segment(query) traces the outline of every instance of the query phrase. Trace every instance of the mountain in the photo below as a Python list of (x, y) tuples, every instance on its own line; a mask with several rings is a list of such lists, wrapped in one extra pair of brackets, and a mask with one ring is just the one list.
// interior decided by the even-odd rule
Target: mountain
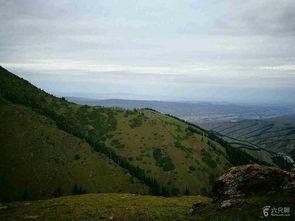
[[(151, 108), (164, 113), (174, 115), (184, 120), (188, 120), (190, 122), (196, 123), (207, 129), (211, 130), (211, 126), (216, 124), (220, 125), (228, 123), (223, 121), (228, 120), (241, 122), (245, 121), (237, 121), (239, 120), (251, 118), (260, 118), (258, 119), (268, 118), (272, 116), (287, 114), (292, 112), (292, 110), (285, 107), (271, 106), (245, 106), (220, 103), (207, 103), (203, 102), (195, 103), (168, 102), (160, 101), (130, 100), (115, 99), (99, 100), (87, 98), (71, 97), (66, 97), (67, 100), (81, 104), (94, 105), (100, 105), (104, 107), (119, 107), (131, 110), (139, 108)], [(224, 134), (218, 133), (215, 134), (232, 145), (231, 146), (238, 148), (246, 152), (250, 155), (258, 160), (266, 162), (270, 165), (278, 166), (285, 170), (295, 169), (295, 162), (289, 157), (284, 154), (275, 152), (271, 150), (237, 138), (228, 136)], [(283, 119), (290, 124), (293, 120), (289, 118), (295, 115), (279, 116), (275, 119)], [(213, 123), (206, 123), (208, 122), (215, 122)]]
[(5, 201), (16, 200), (41, 199), (63, 195), (76, 194), (86, 192), (117, 192), (148, 193), (148, 187), (135, 178), (131, 176), (128, 171), (120, 167), (104, 155), (95, 151), (83, 140), (61, 130), (57, 127), (54, 121), (29, 109), (21, 105), (14, 104), (0, 97), (0, 139), (1, 143), (0, 154), (0, 199)]
[(259, 120), (246, 120), (238, 122), (227, 122), (219, 123), (201, 124), (205, 128), (214, 131), (224, 136), (230, 137), (233, 140), (229, 143), (235, 144), (236, 143), (233, 139), (242, 141), (249, 147), (259, 147), (272, 152), (277, 153), (282, 153), (286, 154), (295, 159), (295, 115), (289, 115), (287, 116), (279, 117), (267, 119)]
[[(57, 195), (67, 195), (74, 188), (73, 192), (133, 192), (144, 193), (147, 185), (149, 193), (154, 195), (205, 194), (210, 194), (211, 188), (215, 180), (230, 166), (256, 162), (267, 164), (229, 145), (223, 140), (201, 128), (170, 115), (165, 115), (150, 109), (128, 110), (117, 108), (108, 108), (75, 104), (49, 94), (2, 68), (0, 68), (0, 86), (1, 108), (6, 111), (1, 112), (1, 127), (3, 131), (0, 142), (1, 146), (1, 177), (0, 188), (6, 191), (9, 199), (19, 199), (19, 193), (14, 197), (14, 190), (24, 191), (24, 199), (30, 192), (38, 193), (30, 198), (39, 199), (41, 188), (47, 188), (44, 198), (51, 195), (52, 190), (56, 190)], [(34, 184), (39, 178), (45, 184), (38, 189)], [(25, 179), (26, 186), (22, 187)]]
[(105, 100), (101, 100), (79, 97), (66, 97), (67, 100), (73, 102), (92, 106), (119, 107), (127, 109), (150, 108), (166, 114), (171, 114), (189, 122), (198, 124), (203, 123), (238, 121), (249, 119), (261, 119), (275, 117), (295, 113), (294, 107), (285, 107), (270, 105), (263, 105), (259, 106), (249, 105), (239, 105), (226, 103), (192, 102), (175, 102), (159, 101), (137, 100), (109, 99)]

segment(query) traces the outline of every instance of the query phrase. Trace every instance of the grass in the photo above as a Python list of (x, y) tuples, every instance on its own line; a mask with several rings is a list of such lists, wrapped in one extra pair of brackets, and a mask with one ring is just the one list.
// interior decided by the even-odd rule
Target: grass
[[(295, 201), (294, 195), (286, 194), (278, 194), (263, 196), (250, 196), (239, 198), (239, 203), (226, 208), (220, 208), (222, 202), (214, 202), (209, 198), (201, 196), (194, 196), (172, 197), (168, 198), (152, 196), (146, 196), (131, 194), (104, 193), (102, 194), (89, 194), (73, 196), (61, 197), (48, 200), (35, 201), (15, 202), (0, 205), (0, 220), (11, 221), (29, 220), (46, 221), (53, 221), (57, 220), (62, 221), (92, 221), (105, 220), (128, 221), (169, 221), (173, 220), (180, 221), (253, 221), (262, 219), (262, 208), (268, 205), (276, 207), (290, 207), (290, 217), (269, 217), (264, 220), (284, 220), (289, 221), (294, 220), (294, 209)], [(198, 210), (195, 215), (191, 216), (191, 209), (193, 204), (204, 201), (207, 205)]]
[(157, 148), (155, 148), (153, 152), (154, 159), (156, 160), (156, 165), (160, 167), (165, 171), (167, 171), (174, 170), (175, 168), (175, 167), (170, 157), (168, 156), (164, 156), (164, 155), (161, 151), (161, 149)]
[[(189, 127), (184, 123), (172, 118), (150, 110), (137, 110), (134, 114), (126, 114), (124, 110), (116, 115), (117, 123), (117, 127), (116, 131), (110, 132), (105, 137), (112, 137), (106, 139), (105, 144), (113, 148), (119, 155), (131, 160), (127, 160), (133, 165), (144, 169), (146, 173), (157, 180), (163, 186), (168, 186), (171, 192), (173, 188), (178, 188), (183, 195), (187, 185), (193, 194), (199, 194), (201, 188), (211, 185), (205, 171), (212, 170), (202, 158), (201, 150), (211, 148), (206, 144), (207, 138), (201, 142), (202, 135), (191, 133), (188, 136), (186, 128)], [(216, 148), (221, 152), (213, 151), (209, 152), (210, 156), (215, 159), (220, 158), (219, 164), (213, 169), (212, 173), (216, 176), (221, 175), (227, 167), (229, 163), (225, 157), (226, 155), (224, 148), (220, 145), (216, 143)], [(143, 124), (138, 127), (131, 127), (129, 121), (140, 116), (145, 119)], [(125, 148), (117, 148), (118, 140)], [(175, 146), (176, 141), (183, 147), (181, 148)], [(155, 148), (160, 154), (154, 154)], [(189, 165), (196, 170), (189, 170)]]
[(198, 201), (208, 202), (212, 201), (208, 198), (200, 196), (190, 196), (169, 198), (150, 196), (144, 196), (129, 194), (123, 194), (112, 193), (108, 194), (90, 194), (75, 196), (62, 197), (54, 199), (41, 201), (21, 202), (17, 202), (6, 204), (8, 208), (0, 210), (0, 220), (10, 221), (27, 220), (38, 220), (47, 221), (51, 220), (68, 221), (88, 221), (109, 220), (132, 221), (149, 221), (147, 220), (168, 221), (174, 220), (178, 221), (191, 220), (190, 211), (192, 204)]

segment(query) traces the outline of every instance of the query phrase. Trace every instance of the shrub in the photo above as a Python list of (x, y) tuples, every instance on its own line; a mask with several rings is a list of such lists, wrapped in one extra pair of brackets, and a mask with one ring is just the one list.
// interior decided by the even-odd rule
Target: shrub
[(165, 171), (170, 171), (175, 169), (175, 167), (173, 163), (171, 158), (168, 156), (164, 156), (164, 155), (161, 150), (162, 149), (156, 148), (153, 152), (153, 156), (156, 162), (156, 165), (160, 167)]
[(130, 127), (132, 128), (139, 127), (143, 124), (144, 120), (148, 119), (147, 118), (146, 116), (140, 114), (130, 120)]
[(202, 160), (211, 168), (216, 168), (217, 166), (216, 162), (214, 161), (208, 152), (205, 151), (201, 154), (203, 155)]
[(191, 171), (195, 171), (196, 170), (195, 167), (191, 166), (189, 166), (189, 170)]

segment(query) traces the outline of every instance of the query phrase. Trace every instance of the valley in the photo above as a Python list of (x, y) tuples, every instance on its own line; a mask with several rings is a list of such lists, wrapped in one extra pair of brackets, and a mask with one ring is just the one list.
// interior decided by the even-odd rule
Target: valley
[[(212, 124), (200, 124), (205, 128), (216, 132), (222, 135), (238, 140), (245, 142), (250, 146), (255, 147), (260, 147), (275, 153), (284, 153), (288, 155), (293, 158), (295, 157), (294, 153), (295, 141), (295, 115), (288, 115), (280, 117), (272, 118), (261, 120), (246, 120), (238, 122), (210, 123)], [(230, 142), (234, 144), (236, 142), (232, 141)]]

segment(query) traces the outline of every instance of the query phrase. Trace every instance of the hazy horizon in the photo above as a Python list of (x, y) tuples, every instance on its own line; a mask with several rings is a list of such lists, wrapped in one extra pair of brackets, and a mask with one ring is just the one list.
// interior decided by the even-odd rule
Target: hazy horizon
[(295, 105), (295, 2), (291, 0), (283, 0), (278, 4), (276, 0), (246, 1), (239, 0), (211, 1), (174, 0), (168, 1), (137, 1), (133, 0), (121, 1), (113, 0), (103, 1), (80, 0), (70, 1), (64, 0), (56, 1), (22, 0), (1, 1), (0, 13), (1, 23), (0, 65), (12, 72), (28, 80), (37, 86), (57, 96), (76, 96), (103, 99), (111, 98), (174, 101), (197, 101), (257, 104)]

